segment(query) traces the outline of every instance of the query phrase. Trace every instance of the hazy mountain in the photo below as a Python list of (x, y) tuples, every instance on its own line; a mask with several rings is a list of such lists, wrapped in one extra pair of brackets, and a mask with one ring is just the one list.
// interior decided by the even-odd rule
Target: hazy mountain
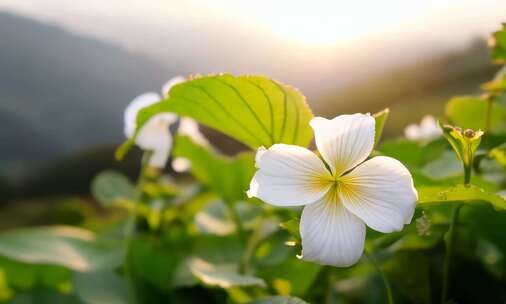
[(16, 164), (25, 166), (33, 162), (56, 158), (90, 145), (105, 142), (119, 142), (122, 138), (122, 112), (127, 103), (134, 97), (147, 89), (158, 90), (163, 82), (182, 71), (182, 67), (176, 66), (169, 68), (162, 66), (140, 54), (133, 53), (114, 45), (74, 34), (57, 27), (6, 13), (0, 13), (0, 118), (2, 125), (0, 132), (0, 172), (4, 171)]

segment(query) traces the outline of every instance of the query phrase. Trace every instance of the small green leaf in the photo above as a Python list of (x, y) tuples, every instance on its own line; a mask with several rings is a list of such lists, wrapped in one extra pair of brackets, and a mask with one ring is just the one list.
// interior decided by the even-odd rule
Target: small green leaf
[(273, 297), (268, 297), (259, 299), (249, 302), (249, 304), (308, 304), (308, 303), (299, 298), (287, 296), (271, 296)]
[(492, 50), (491, 55), (494, 62), (502, 64), (506, 63), (506, 24), (503, 24), (501, 30), (497, 31), (493, 33), (490, 42)]
[[(461, 127), (462, 129), (485, 130), (487, 126), (486, 118), (488, 114), (489, 108), (491, 101), (486, 100), (478, 97), (466, 96), (452, 98), (447, 104), (445, 112), (448, 119), (452, 124)], [(490, 112), (490, 132), (495, 133), (500, 133), (506, 131), (506, 106), (500, 103), (494, 102)]]
[(235, 265), (217, 265), (209, 263), (201, 259), (194, 259), (190, 264), (190, 268), (193, 274), (206, 285), (215, 286), (226, 289), (239, 286), (254, 286), (265, 287), (266, 285), (264, 281), (261, 278), (245, 275), (238, 274)]
[(476, 186), (472, 185), (467, 186), (461, 185), (450, 187), (421, 187), (417, 189), (419, 196), (418, 205), (423, 206), (427, 204), (438, 204), (448, 202), (459, 201), (467, 203), (473, 203), (482, 201), (490, 203), (496, 210), (506, 210), (506, 200), (498, 194), (490, 193)]
[(254, 157), (252, 153), (242, 153), (233, 158), (226, 157), (193, 142), (189, 137), (179, 135), (176, 139), (176, 145), (172, 155), (179, 157), (183, 157), (189, 160), (191, 164), (190, 171), (201, 183), (210, 187), (217, 193), (221, 195), (226, 202), (234, 202), (240, 200), (246, 199), (246, 192), (254, 172)]
[(381, 138), (381, 137), (384, 127), (385, 124), (390, 112), (389, 108), (387, 108), (383, 110), (372, 115), (375, 119), (375, 146), (377, 146)]
[(120, 247), (110, 243), (98, 242), (94, 234), (90, 231), (78, 228), (63, 226), (55, 226), (51, 227), (25, 228), (7, 232), (0, 234), (0, 255), (4, 256), (17, 261), (33, 264), (41, 264), (60, 265), (76, 271), (88, 271), (105, 267), (113, 268), (121, 262), (121, 258), (123, 253)]
[(261, 146), (268, 147), (275, 143), (283, 143), (307, 146), (314, 135), (308, 123), (313, 116), (304, 96), (298, 91), (291, 87), (261, 76), (240, 76), (236, 77), (229, 74), (222, 74), (197, 78), (177, 85), (171, 89), (169, 98), (140, 111), (137, 121), (137, 129), (141, 128), (146, 121), (155, 114), (162, 112), (172, 112), (178, 115), (191, 117), (204, 125), (215, 129), (255, 149)]
[(506, 143), (504, 143), (499, 146), (495, 148), (494, 148), (489, 152), (489, 156), (493, 158), (500, 164), (505, 167), (506, 167)]
[(112, 171), (104, 171), (98, 175), (94, 178), (91, 184), (91, 192), (96, 200), (105, 206), (111, 206), (116, 200), (123, 199), (129, 199), (133, 197), (135, 191), (134, 187), (127, 177), (118, 172)]

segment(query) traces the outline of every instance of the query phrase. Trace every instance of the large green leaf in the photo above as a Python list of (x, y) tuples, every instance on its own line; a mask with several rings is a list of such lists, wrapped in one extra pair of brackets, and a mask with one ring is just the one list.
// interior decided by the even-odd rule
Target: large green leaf
[(283, 296), (275, 296), (271, 297), (268, 297), (255, 300), (251, 302), (248, 303), (250, 304), (307, 304), (307, 302), (306, 302), (301, 299), (295, 297)]
[(143, 110), (139, 113), (137, 123), (139, 129), (151, 117), (157, 113), (164, 112), (172, 112), (182, 116), (188, 116), (205, 125), (220, 131), (237, 140), (253, 148), (263, 146), (268, 147), (275, 143), (283, 143), (307, 146), (312, 138), (312, 131), (308, 123), (313, 116), (310, 109), (306, 103), (305, 98), (300, 92), (293, 88), (262, 76), (240, 76), (236, 77), (228, 74), (201, 77), (176, 85), (171, 89), (169, 98)]
[(504, 198), (497, 194), (487, 192), (477, 186), (471, 185), (467, 186), (463, 185), (459, 185), (452, 187), (421, 187), (417, 189), (419, 196), (418, 204), (422, 206), (426, 204), (436, 204), (448, 202), (459, 201), (470, 203), (484, 201), (489, 203), (495, 208), (499, 210), (506, 210), (506, 201)]
[(210, 187), (216, 192), (221, 195), (224, 200), (228, 202), (233, 202), (247, 198), (245, 193), (250, 185), (249, 184), (254, 173), (254, 157), (252, 153), (242, 153), (233, 158), (226, 157), (208, 149), (210, 148), (199, 145), (193, 142), (189, 137), (183, 136), (179, 136), (176, 140), (176, 146), (173, 152), (174, 156), (187, 158), (191, 164), (191, 173), (202, 183)]
[[(463, 129), (484, 130), (486, 129), (486, 119), (489, 105), (489, 101), (477, 97), (465, 96), (460, 97), (455, 97), (448, 102), (446, 106), (446, 115), (452, 124)], [(500, 103), (494, 103), (490, 112), (490, 131), (493, 133), (498, 133), (506, 131), (506, 106)]]
[(92, 232), (82, 229), (72, 227), (60, 226), (54, 226), (52, 227), (26, 228), (7, 232), (0, 234), (0, 255), (4, 256), (17, 261), (33, 264), (42, 264), (59, 265), (77, 271), (88, 271), (105, 267), (116, 267), (121, 261), (121, 257), (123, 253), (120, 247), (115, 244), (107, 243), (98, 241)]

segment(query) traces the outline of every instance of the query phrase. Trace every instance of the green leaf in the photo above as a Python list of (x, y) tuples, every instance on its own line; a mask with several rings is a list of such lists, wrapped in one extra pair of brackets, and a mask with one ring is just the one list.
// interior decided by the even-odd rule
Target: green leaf
[(500, 164), (506, 167), (506, 143), (504, 143), (499, 146), (493, 149), (489, 152), (489, 156), (493, 158)]
[(433, 141), (425, 146), (418, 142), (405, 139), (397, 139), (395, 140), (389, 140), (384, 142), (379, 149), (382, 155), (389, 156), (397, 159), (409, 168), (422, 166), (431, 161), (438, 159), (444, 152), (447, 148), (447, 143), (442, 140)]
[[(490, 101), (476, 97), (468, 96), (454, 97), (447, 103), (445, 112), (447, 117), (452, 124), (463, 129), (484, 130), (487, 128), (486, 124), (486, 120), (489, 104)], [(498, 133), (506, 131), (506, 106), (500, 103), (493, 103), (490, 113), (490, 132), (494, 133)]]
[(418, 205), (423, 206), (427, 204), (438, 204), (447, 202), (458, 201), (469, 203), (473, 203), (483, 201), (490, 203), (496, 210), (506, 210), (506, 201), (504, 198), (497, 194), (487, 192), (476, 186), (472, 185), (466, 186), (462, 185), (458, 185), (453, 187), (421, 187), (417, 189), (419, 196)]
[(25, 228), (11, 231), (0, 234), (0, 255), (4, 256), (17, 261), (33, 264), (42, 264), (59, 265), (77, 271), (88, 271), (105, 267), (114, 267), (121, 263), (122, 253), (121, 248), (112, 243), (99, 242), (92, 232), (78, 228), (63, 226), (55, 226), (51, 227)]
[(193, 274), (206, 285), (215, 286), (226, 289), (241, 286), (253, 286), (266, 287), (265, 282), (260, 278), (247, 275), (238, 274), (236, 265), (218, 265), (209, 263), (201, 259), (194, 259), (190, 264), (190, 268)]
[(492, 34), (491, 45), (492, 50), (491, 55), (494, 62), (502, 64), (506, 63), (506, 24), (503, 24), (501, 30), (497, 31)]
[(93, 180), (91, 184), (91, 192), (96, 200), (105, 206), (111, 206), (116, 200), (121, 199), (129, 199), (133, 197), (135, 191), (134, 187), (127, 177), (118, 172), (112, 171), (105, 171), (96, 176)]
[(73, 282), (74, 290), (77, 295), (84, 303), (91, 304), (100, 304), (104, 303), (113, 304), (122, 304), (129, 303), (128, 290), (128, 285), (125, 279), (121, 277), (113, 271), (109, 269), (83, 273), (78, 272), (73, 274)]
[(226, 157), (210, 150), (206, 147), (194, 143), (189, 137), (183, 136), (178, 136), (176, 140), (176, 145), (173, 152), (174, 156), (187, 158), (191, 164), (190, 172), (202, 183), (210, 187), (217, 193), (221, 195), (226, 202), (234, 202), (240, 200), (246, 199), (246, 192), (255, 170), (254, 163), (254, 157), (252, 153), (242, 153), (233, 158)]
[(172, 240), (169, 242), (160, 242), (151, 238), (145, 237), (139, 237), (130, 242), (128, 256), (128, 261), (132, 274), (136, 277), (144, 279), (160, 289), (166, 290), (172, 287), (175, 283), (177, 271), (183, 264), (186, 257), (191, 250), (191, 245), (189, 241), (181, 238)]
[(249, 302), (249, 304), (308, 304), (308, 303), (299, 298), (287, 296), (275, 296), (271, 297), (268, 297), (260, 299), (259, 299)]
[(440, 158), (433, 161), (427, 163), (420, 171), (426, 176), (435, 179), (441, 179), (450, 177), (455, 176), (460, 176), (462, 173), (462, 164), (453, 152), (448, 150), (443, 153)]
[(140, 111), (137, 122), (138, 130), (152, 116), (161, 112), (172, 112), (182, 116), (188, 116), (207, 126), (215, 129), (253, 148), (263, 146), (268, 147), (275, 143), (283, 143), (307, 146), (311, 140), (313, 135), (309, 122), (313, 116), (310, 109), (306, 103), (305, 98), (300, 92), (293, 88), (262, 76), (240, 76), (236, 77), (229, 74), (222, 74), (197, 78), (177, 85), (171, 89), (169, 98), (159, 103)]
[(70, 281), (71, 273), (68, 269), (61, 266), (28, 264), (3, 257), (0, 257), (0, 269), (5, 275), (8, 285), (18, 290), (26, 290), (38, 287), (47, 287), (58, 290), (62, 292), (68, 292), (71, 286)]
[(389, 108), (387, 108), (383, 110), (372, 115), (375, 119), (375, 146), (377, 146), (381, 138), (381, 137), (384, 127), (385, 124), (390, 112)]

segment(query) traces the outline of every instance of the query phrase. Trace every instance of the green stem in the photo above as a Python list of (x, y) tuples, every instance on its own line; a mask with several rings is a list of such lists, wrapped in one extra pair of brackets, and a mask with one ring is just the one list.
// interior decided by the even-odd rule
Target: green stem
[(460, 209), (462, 206), (459, 202), (459, 204), (455, 206), (453, 210), (452, 215), (450, 226), (448, 232), (448, 237), (446, 245), (446, 253), (444, 261), (443, 272), (442, 292), (441, 297), (441, 303), (444, 304), (448, 296), (449, 282), (449, 274), (450, 270), (451, 262), (456, 235), (456, 228), (458, 221), (458, 217)]
[[(137, 204), (142, 201), (142, 195), (144, 184), (145, 184), (147, 168), (149, 167), (149, 162), (153, 152), (145, 151), (142, 158), (140, 172), (138, 178), (136, 187), (134, 193), (134, 203)], [(125, 233), (127, 240), (130, 240), (135, 232), (135, 227), (137, 218), (136, 213), (136, 209), (130, 212), (127, 224), (126, 232)]]
[(472, 164), (464, 164), (464, 185), (469, 185), (470, 183), (471, 178)]
[(370, 254), (364, 253), (364, 254), (368, 259), (374, 267), (380, 276), (384, 285), (386, 294), (387, 294), (387, 303), (392, 304), (394, 304), (394, 300), (393, 298), (391, 286), (389, 281), (377, 262), (372, 253)]

